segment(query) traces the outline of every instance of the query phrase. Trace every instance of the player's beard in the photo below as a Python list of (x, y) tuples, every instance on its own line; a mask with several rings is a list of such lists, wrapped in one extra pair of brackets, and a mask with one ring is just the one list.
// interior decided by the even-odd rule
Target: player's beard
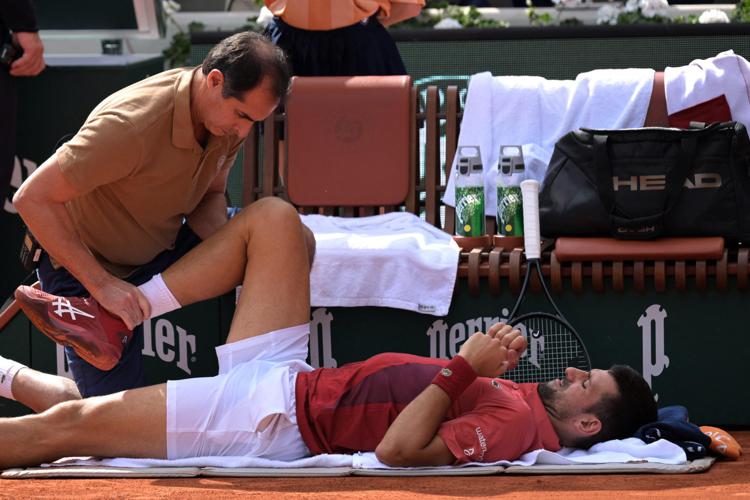
[(544, 383), (540, 383), (537, 390), (541, 400), (546, 410), (553, 416), (559, 419), (564, 419), (568, 417), (567, 412), (560, 410), (559, 405), (561, 394), (561, 389), (566, 388), (568, 384), (566, 379), (562, 378), (562, 387), (557, 387), (555, 380)]

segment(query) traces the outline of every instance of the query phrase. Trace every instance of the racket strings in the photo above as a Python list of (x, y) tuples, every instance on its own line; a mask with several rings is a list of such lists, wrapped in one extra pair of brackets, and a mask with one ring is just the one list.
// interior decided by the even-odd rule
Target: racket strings
[(574, 331), (563, 322), (549, 316), (528, 315), (520, 318), (516, 325), (525, 337), (528, 343), (527, 351), (522, 355), (516, 368), (504, 374), (503, 378), (509, 379), (519, 383), (532, 382), (541, 382), (564, 377), (564, 372), (567, 367), (573, 367), (589, 371), (590, 366), (586, 352)]

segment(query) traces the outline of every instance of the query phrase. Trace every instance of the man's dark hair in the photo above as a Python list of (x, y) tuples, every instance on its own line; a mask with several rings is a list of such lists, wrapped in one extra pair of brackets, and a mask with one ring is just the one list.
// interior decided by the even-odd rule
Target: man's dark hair
[(210, 50), (202, 64), (202, 71), (205, 76), (213, 69), (221, 71), (224, 76), (224, 84), (222, 90), (222, 96), (226, 98), (233, 97), (241, 100), (245, 92), (254, 88), (261, 83), (264, 77), (268, 77), (271, 82), (270, 90), (277, 99), (283, 100), (289, 89), (291, 74), (290, 68), (283, 50), (273, 44), (265, 37), (257, 33), (247, 31), (235, 34), (222, 40)]
[(657, 406), (649, 385), (637, 371), (626, 365), (613, 365), (609, 370), (618, 387), (618, 395), (605, 397), (591, 407), (584, 411), (598, 416), (602, 424), (601, 430), (595, 435), (579, 439), (572, 445), (578, 448), (588, 449), (596, 443), (614, 439), (623, 439), (632, 436), (639, 427), (657, 420)]

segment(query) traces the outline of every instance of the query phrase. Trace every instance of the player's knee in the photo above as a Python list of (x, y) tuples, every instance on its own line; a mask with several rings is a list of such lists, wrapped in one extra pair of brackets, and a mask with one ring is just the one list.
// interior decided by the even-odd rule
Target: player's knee
[(301, 224), (300, 217), (293, 205), (277, 197), (268, 197), (258, 200), (249, 207), (248, 214), (255, 229), (260, 229), (264, 232), (273, 233), (294, 229), (298, 229)]
[(76, 430), (82, 428), (85, 412), (85, 401), (80, 399), (75, 399), (62, 402), (48, 409), (43, 415), (46, 427), (56, 434), (74, 435)]

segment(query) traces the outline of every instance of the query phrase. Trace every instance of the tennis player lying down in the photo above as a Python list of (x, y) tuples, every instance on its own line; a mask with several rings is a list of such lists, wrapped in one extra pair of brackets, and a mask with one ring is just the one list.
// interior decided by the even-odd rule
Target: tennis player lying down
[[(315, 454), (375, 451), (380, 461), (393, 466), (423, 466), (512, 459), (537, 448), (556, 450), (563, 446), (587, 447), (597, 441), (630, 436), (640, 425), (656, 420), (656, 407), (648, 385), (632, 368), (622, 366), (588, 372), (568, 368), (564, 378), (544, 384), (518, 384), (494, 378), (513, 368), (527, 343), (517, 330), (500, 323), (469, 338), (451, 361), (400, 354), (381, 354), (362, 362), (329, 369), (313, 369), (306, 364), (309, 329), (309, 259), (300, 219), (292, 206), (274, 198), (255, 203), (162, 274), (163, 282), (179, 304), (185, 305), (225, 293), (240, 283), (244, 284), (226, 344), (216, 348), (220, 373), (213, 377), (188, 379), (82, 400), (71, 380), (44, 374), (5, 359), (7, 377), (14, 374), (9, 395), (40, 413), (21, 417), (0, 419), (0, 467), (35, 465), (67, 456), (179, 458), (201, 456), (250, 456), (287, 461)], [(42, 328), (52, 328), (55, 297), (38, 295), (39, 307), (46, 307), (50, 315)], [(106, 326), (90, 328), (92, 335), (104, 335)], [(44, 316), (37, 313), (37, 322), (45, 323)]]

